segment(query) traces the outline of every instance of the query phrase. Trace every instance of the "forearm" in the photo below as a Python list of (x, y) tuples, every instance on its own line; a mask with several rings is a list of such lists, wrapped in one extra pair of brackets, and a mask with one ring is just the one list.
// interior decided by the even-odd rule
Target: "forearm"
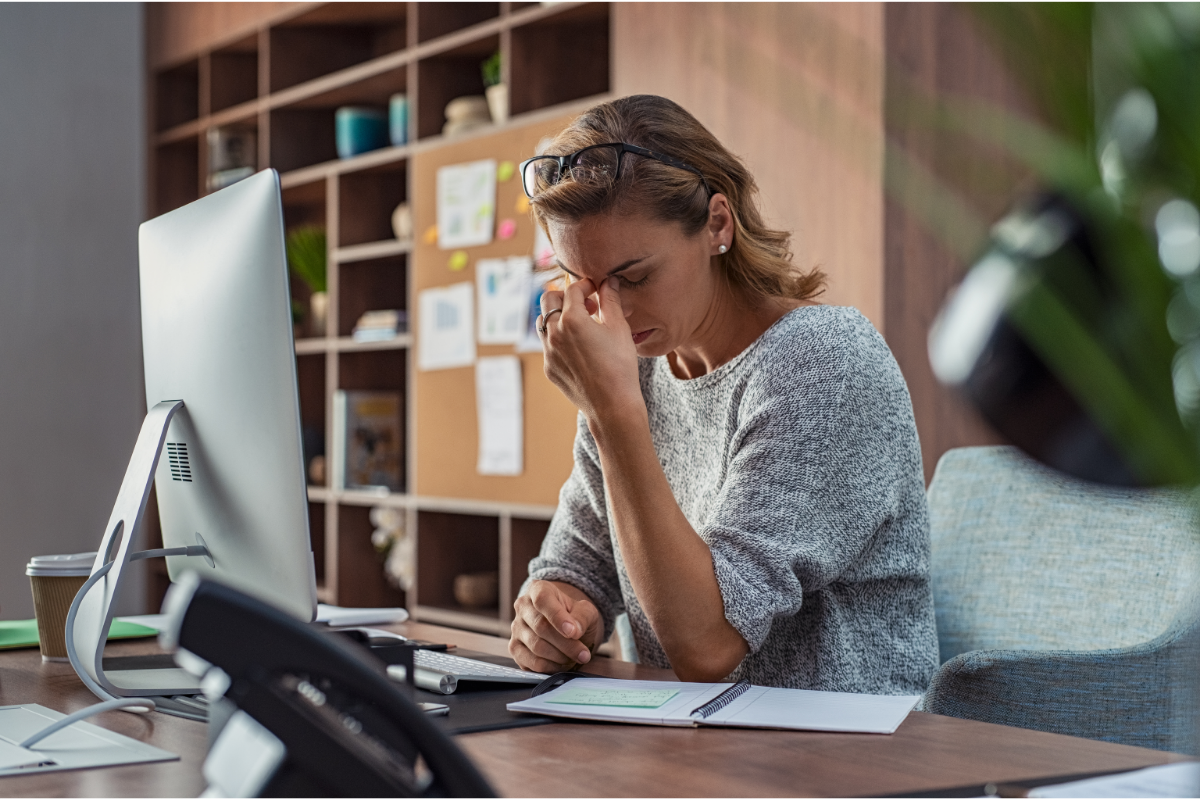
[(723, 599), (715, 575), (711, 552), (681, 511), (658, 460), (643, 409), (614, 416), (613, 420), (589, 424), (598, 447), (615, 530), (628, 575), (642, 607), (677, 674), (684, 680), (716, 681), (733, 671), (749, 651), (744, 639), (725, 617)]

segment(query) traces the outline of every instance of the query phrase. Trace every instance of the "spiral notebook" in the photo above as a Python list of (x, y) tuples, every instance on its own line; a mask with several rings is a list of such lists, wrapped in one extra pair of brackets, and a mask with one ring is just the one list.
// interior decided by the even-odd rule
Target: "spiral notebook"
[(577, 678), (547, 693), (507, 705), (508, 710), (569, 718), (668, 726), (717, 726), (889, 734), (895, 731), (918, 702), (920, 696), (887, 696), (761, 687), (743, 681), (735, 684), (634, 681), (599, 678)]

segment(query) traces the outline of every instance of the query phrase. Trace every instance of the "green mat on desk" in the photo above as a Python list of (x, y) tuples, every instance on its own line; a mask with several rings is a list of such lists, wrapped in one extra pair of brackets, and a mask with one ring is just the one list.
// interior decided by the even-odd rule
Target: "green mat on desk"
[[(37, 647), (39, 643), (36, 619), (27, 620), (0, 620), (0, 650), (33, 647)], [(155, 629), (138, 624), (117, 620), (113, 620), (108, 639), (138, 638), (154, 636), (158, 633)]]

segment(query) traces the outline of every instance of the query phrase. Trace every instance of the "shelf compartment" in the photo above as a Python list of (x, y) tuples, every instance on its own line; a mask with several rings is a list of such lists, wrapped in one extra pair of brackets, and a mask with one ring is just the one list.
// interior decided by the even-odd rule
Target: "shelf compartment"
[(484, 608), (464, 608), (455, 601), (453, 586), (455, 577), (463, 573), (494, 572), (499, 573), (499, 517), (457, 514), (431, 511), (418, 511), (417, 571), (419, 604), (424, 607), (434, 607), (453, 612), (491, 619), (499, 619), (499, 606)]
[(326, 412), (325, 393), (325, 359), (323, 355), (299, 355), (297, 359), (297, 380), (300, 410), (302, 442), (304, 453), (304, 466), (306, 478), (309, 474), (312, 458), (325, 455)]
[(326, 4), (272, 29), (271, 34), (270, 92), (276, 92), (406, 48), (407, 42), (407, 3), (346, 2)]
[(342, 265), (340, 271), (338, 299), (338, 337), (350, 337), (357, 319), (366, 311), (389, 309), (408, 310), (406, 257), (396, 257), (358, 261)]
[(196, 200), (199, 196), (200, 149), (198, 136), (193, 136), (180, 141), (158, 147), (155, 151), (156, 162), (155, 167), (156, 201), (155, 216), (163, 214)]
[(213, 51), (210, 56), (210, 113), (215, 113), (256, 99), (259, 94), (258, 88), (259, 69), (258, 36), (254, 34), (226, 47)]
[(326, 226), (326, 184), (323, 178), (308, 183), (284, 186), (282, 192), (285, 226), (288, 230), (303, 225), (312, 224)]
[(423, 43), (498, 17), (500, 13), (500, 4), (483, 2), (421, 2), (417, 7), (418, 42)]
[(276, 109), (270, 112), (270, 165), (282, 173), (337, 159), (334, 120), (334, 108), (289, 108)]
[(402, 607), (406, 605), (405, 594), (391, 585), (386, 579), (383, 569), (384, 557), (374, 549), (371, 539), (373, 528), (369, 518), (370, 507), (339, 505), (337, 511), (338, 534), (337, 539), (337, 569), (338, 605), (346, 607)]
[(324, 583), (325, 567), (325, 512), (324, 503), (314, 502), (310, 499), (308, 506), (308, 514), (310, 533), (310, 539), (316, 577), (319, 585)]
[(511, 522), (511, 542), (510, 546), (511, 568), (509, 591), (509, 597), (515, 600), (519, 594), (520, 589), (528, 576), (528, 567), (530, 560), (537, 556), (549, 527), (549, 520), (512, 517)]
[(199, 118), (200, 114), (199, 75), (199, 61), (194, 59), (185, 63), (157, 74), (155, 78), (155, 130), (161, 132)]
[(610, 89), (610, 18), (608, 4), (596, 3), (581, 6), (512, 29), (510, 111), (515, 115), (606, 92)]
[(419, 60), (418, 69), (417, 136), (421, 139), (441, 134), (445, 119), (444, 110), (450, 100), (467, 95), (483, 95), (484, 91), (481, 64), (499, 48), (499, 35), (491, 35), (472, 41), (450, 50)]
[(376, 242), (394, 238), (391, 220), (394, 209), (407, 198), (407, 160), (385, 164), (375, 168), (343, 174), (338, 181), (339, 203), (339, 248)]
[(407, 488), (408, 436), (406, 423), (407, 415), (408, 395), (406, 391), (408, 355), (407, 349), (381, 349), (344, 352), (338, 352), (339, 388), (348, 391), (385, 391), (398, 393), (400, 400), (400, 434), (402, 441), (399, 469), (400, 473), (399, 493), (403, 493)]

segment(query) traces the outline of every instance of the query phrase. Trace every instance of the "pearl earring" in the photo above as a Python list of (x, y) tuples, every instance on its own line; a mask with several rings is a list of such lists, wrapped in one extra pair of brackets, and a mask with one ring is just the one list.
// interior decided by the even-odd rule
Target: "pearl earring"
[(727, 249), (726, 245), (723, 244), (719, 246), (718, 251), (721, 255), (722, 254), (726, 253)]

